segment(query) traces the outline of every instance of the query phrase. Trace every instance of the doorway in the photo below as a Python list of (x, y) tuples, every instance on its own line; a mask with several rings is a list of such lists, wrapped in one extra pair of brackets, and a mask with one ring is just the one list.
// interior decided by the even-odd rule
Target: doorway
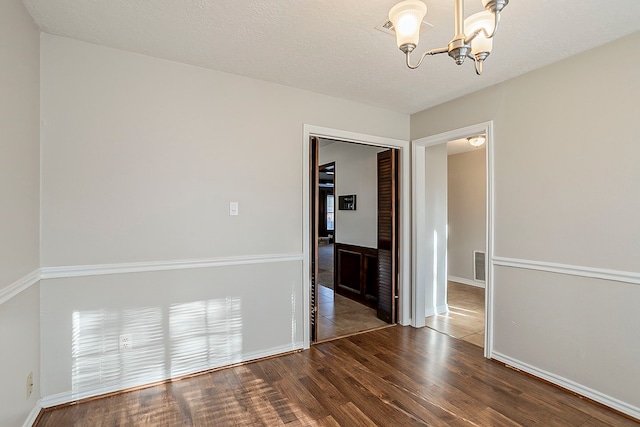
[(437, 331), (482, 347), (484, 346), (485, 316), (484, 274), (485, 270), (486, 216), (486, 149), (484, 144), (475, 146), (465, 137), (425, 149), (428, 156), (438, 156), (431, 151), (446, 149), (444, 178), (446, 221), (446, 291), (445, 311), (436, 313), (426, 318), (426, 326)]
[(302, 147), (302, 167), (303, 171), (302, 194), (303, 223), (302, 232), (302, 278), (303, 284), (302, 288), (303, 298), (302, 314), (304, 341), (304, 348), (309, 348), (312, 341), (312, 322), (314, 317), (312, 295), (312, 280), (314, 272), (312, 251), (314, 246), (311, 232), (312, 228), (312, 200), (310, 196), (312, 177), (309, 172), (312, 159), (309, 141), (311, 137), (324, 138), (356, 143), (378, 147), (397, 148), (399, 156), (399, 182), (400, 196), (399, 227), (398, 276), (399, 284), (398, 324), (409, 325), (414, 323), (415, 316), (412, 315), (411, 246), (410, 224), (411, 220), (411, 168), (410, 145), (409, 141), (353, 132), (313, 125), (304, 124), (301, 141)]
[(398, 150), (394, 149), (312, 137), (310, 141), (310, 187), (311, 225), (312, 259), (311, 308), (312, 342), (318, 342), (396, 323), (398, 284), (398, 181)]
[[(446, 313), (449, 309), (447, 302), (448, 274), (447, 267), (447, 203), (446, 196), (435, 201), (429, 193), (435, 177), (430, 175), (434, 170), (434, 161), (444, 175), (445, 195), (446, 191), (446, 142), (482, 134), (486, 135), (484, 162), (483, 166), (486, 176), (484, 184), (485, 192), (485, 240), (477, 252), (482, 252), (486, 261), (480, 269), (483, 272), (486, 286), (484, 292), (484, 347), (485, 357), (491, 357), (492, 341), (492, 282), (493, 274), (491, 262), (493, 254), (493, 196), (492, 148), (493, 132), (492, 122), (486, 122), (427, 137), (412, 142), (413, 181), (414, 187), (413, 200), (413, 231), (417, 238), (414, 243), (413, 258), (413, 273), (415, 293), (416, 297), (413, 302), (416, 315), (415, 326), (425, 326), (429, 317)], [(467, 261), (471, 265), (472, 255), (468, 254)], [(426, 262), (416, 262), (419, 260), (429, 260)]]

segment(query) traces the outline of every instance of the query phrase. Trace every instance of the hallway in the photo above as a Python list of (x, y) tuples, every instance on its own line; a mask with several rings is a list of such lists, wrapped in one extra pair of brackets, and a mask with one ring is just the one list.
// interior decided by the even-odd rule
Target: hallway
[(448, 302), (449, 312), (439, 315), (433, 316), (426, 318), (426, 326), (430, 328), (450, 336), (456, 338), (469, 342), (478, 346), (484, 347), (485, 297), (485, 289), (448, 281)]

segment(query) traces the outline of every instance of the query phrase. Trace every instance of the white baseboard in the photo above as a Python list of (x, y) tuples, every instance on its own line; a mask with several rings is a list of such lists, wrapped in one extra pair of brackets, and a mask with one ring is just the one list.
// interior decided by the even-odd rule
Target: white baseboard
[(547, 381), (583, 396), (635, 418), (640, 420), (640, 408), (627, 403), (560, 376), (543, 370), (493, 350), (491, 354), (492, 358), (525, 372)]
[[(171, 379), (171, 377), (155, 378), (149, 378), (140, 380), (134, 383), (124, 381), (118, 384), (114, 384), (107, 387), (101, 387), (90, 390), (85, 390), (81, 392), (68, 391), (44, 397), (41, 401), (40, 407), (44, 408), (48, 408), (77, 401), (88, 398), (116, 392), (152, 384)], [(275, 347), (268, 349), (254, 352), (246, 353), (240, 355), (229, 363), (218, 366), (211, 366), (204, 370), (200, 370), (180, 375), (180, 377), (208, 370), (220, 368), (238, 363), (247, 362), (254, 360), (277, 355), (293, 351), (301, 350), (303, 347), (303, 342), (296, 342), (291, 344)]]
[(481, 288), (485, 288), (486, 287), (486, 283), (485, 282), (468, 279), (455, 276), (448, 276), (448, 280), (454, 282)]
[(443, 305), (432, 307), (426, 307), (425, 313), (425, 317), (430, 317), (435, 315), (442, 314), (448, 312), (448, 306), (449, 305), (445, 304)]
[(42, 401), (38, 400), (36, 404), (29, 414), (27, 418), (23, 424), (23, 427), (32, 427), (41, 411), (42, 407)]

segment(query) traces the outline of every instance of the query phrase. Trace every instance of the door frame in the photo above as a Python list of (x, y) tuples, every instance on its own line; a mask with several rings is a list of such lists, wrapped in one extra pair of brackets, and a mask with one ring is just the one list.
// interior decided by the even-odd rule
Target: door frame
[(411, 225), (410, 221), (411, 209), (411, 178), (410, 145), (409, 141), (376, 136), (312, 125), (303, 124), (302, 153), (303, 181), (302, 185), (303, 231), (303, 263), (302, 267), (303, 291), (303, 345), (305, 349), (310, 347), (310, 292), (311, 288), (310, 273), (310, 220), (311, 216), (310, 207), (310, 190), (309, 173), (310, 167), (309, 154), (309, 140), (312, 136), (372, 146), (399, 149), (400, 161), (400, 194), (401, 200), (400, 207), (398, 280), (399, 284), (399, 308), (398, 323), (402, 325), (412, 324), (411, 305), (411, 297), (413, 293), (411, 287)]
[(426, 220), (426, 201), (424, 195), (424, 184), (426, 176), (425, 165), (426, 148), (462, 138), (482, 133), (486, 133), (486, 186), (485, 195), (486, 199), (485, 286), (485, 332), (484, 355), (488, 358), (492, 358), (493, 338), (493, 286), (494, 230), (494, 150), (493, 121), (488, 121), (421, 138), (412, 142), (411, 146), (412, 156), (412, 228), (414, 237), (412, 247), (412, 280), (414, 291), (412, 312), (416, 313), (413, 326), (420, 327), (425, 326), (425, 319), (428, 310), (425, 303), (426, 292), (431, 291), (433, 286), (424, 278), (429, 276), (429, 266), (425, 263), (416, 262), (424, 257), (428, 241), (416, 237), (425, 234)]

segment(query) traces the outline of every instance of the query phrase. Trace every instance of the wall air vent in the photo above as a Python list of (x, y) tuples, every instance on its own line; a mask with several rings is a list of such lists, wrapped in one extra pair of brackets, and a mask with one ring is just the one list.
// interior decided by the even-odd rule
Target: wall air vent
[(474, 276), (474, 279), (477, 281), (485, 282), (485, 253), (480, 251), (474, 251), (473, 254)]
[[(386, 19), (375, 27), (376, 29), (392, 36), (395, 38), (395, 30), (391, 21)], [(433, 25), (423, 20), (420, 33), (422, 34), (427, 31), (433, 28)]]

